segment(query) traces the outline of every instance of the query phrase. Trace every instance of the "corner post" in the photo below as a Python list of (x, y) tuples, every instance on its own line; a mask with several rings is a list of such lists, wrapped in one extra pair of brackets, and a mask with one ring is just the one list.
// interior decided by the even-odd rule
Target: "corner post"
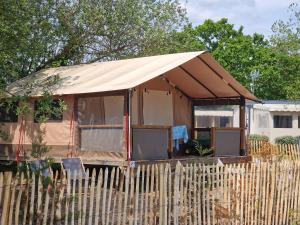
[(246, 116), (245, 111), (246, 113), (245, 106), (245, 98), (243, 97), (242, 96), (240, 100), (239, 111), (240, 119), (239, 124), (241, 129), (240, 134), (240, 155), (242, 156), (247, 155), (246, 150), (246, 140), (245, 136), (246, 122)]
[(126, 99), (127, 97), (126, 106), (126, 137), (127, 157), (128, 161), (131, 161), (132, 157), (132, 130), (131, 119), (132, 103), (131, 99), (132, 91), (130, 88), (126, 93)]
[(194, 109), (195, 111), (194, 107), (195, 108), (194, 102), (192, 99), (191, 112), (191, 139), (195, 139), (195, 116)]

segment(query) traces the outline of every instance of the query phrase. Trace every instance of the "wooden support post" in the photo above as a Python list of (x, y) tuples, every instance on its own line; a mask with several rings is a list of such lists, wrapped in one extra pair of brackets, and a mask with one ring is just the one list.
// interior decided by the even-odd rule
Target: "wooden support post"
[(195, 120), (194, 109), (195, 111), (194, 107), (194, 103), (192, 100), (191, 113), (191, 139), (195, 139)]
[(241, 100), (239, 108), (240, 114), (240, 126), (241, 130), (240, 135), (240, 155), (242, 156), (246, 155), (246, 147), (245, 142), (246, 138), (245, 138), (246, 120), (245, 102), (245, 98), (243, 97), (241, 97)]
[(172, 158), (173, 150), (173, 134), (172, 125), (168, 130), (168, 135), (169, 133), (168, 139), (169, 137), (168, 150), (168, 158), (170, 159)]
[(211, 147), (213, 150), (213, 156), (215, 156), (216, 146), (216, 137), (215, 139), (216, 133), (216, 129), (217, 128), (214, 127), (210, 128), (210, 133), (211, 143)]
[(125, 111), (126, 119), (126, 136), (127, 152), (127, 156), (129, 162), (132, 158), (132, 128), (131, 119), (131, 115), (132, 107), (131, 109), (132, 103), (132, 91), (130, 88), (127, 93), (127, 101), (125, 101), (126, 103), (126, 113)]

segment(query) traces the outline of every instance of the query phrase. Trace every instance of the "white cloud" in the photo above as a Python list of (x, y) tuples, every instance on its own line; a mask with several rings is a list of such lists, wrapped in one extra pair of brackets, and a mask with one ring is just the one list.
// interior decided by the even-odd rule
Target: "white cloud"
[(271, 35), (271, 27), (274, 22), (279, 19), (287, 20), (288, 16), (288, 7), (294, 0), (186, 0), (181, 0), (182, 5), (186, 6), (189, 18), (193, 23), (195, 25), (202, 23), (205, 19), (209, 19), (218, 20), (225, 17), (229, 19), (229, 22), (234, 24), (238, 27), (243, 25), (245, 33), (250, 34), (256, 32), (261, 33), (267, 36)]

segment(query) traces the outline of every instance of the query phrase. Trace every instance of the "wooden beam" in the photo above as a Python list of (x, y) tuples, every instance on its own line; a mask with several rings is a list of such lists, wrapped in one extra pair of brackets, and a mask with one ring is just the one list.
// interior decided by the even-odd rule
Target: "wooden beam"
[(240, 113), (240, 126), (241, 130), (240, 135), (240, 155), (242, 156), (246, 155), (246, 142), (245, 144), (246, 138), (245, 139), (246, 122), (245, 105), (245, 98), (243, 97), (241, 97), (240, 110), (239, 109)]
[(97, 97), (114, 96), (122, 96), (126, 95), (127, 91), (128, 90), (117, 90), (115, 91), (98, 92), (90, 93), (86, 93), (76, 94), (77, 98), (93, 97)]
[(170, 79), (165, 78), (164, 79), (169, 85), (177, 90), (185, 96), (186, 98), (191, 99), (191, 97), (189, 96), (177, 86), (175, 84), (173, 85), (171, 84), (173, 83), (168, 80)]
[(127, 90), (125, 97), (125, 130), (126, 142), (127, 156), (127, 160), (129, 160), (130, 161), (132, 157), (132, 126), (131, 122), (132, 103), (131, 105), (132, 98), (131, 94), (132, 90)]
[(76, 95), (74, 95), (73, 110), (73, 116), (75, 129), (74, 140), (74, 148), (76, 152), (80, 152), (81, 148), (81, 134), (79, 126), (78, 115), (79, 115), (78, 110), (78, 96)]
[(192, 100), (194, 105), (197, 106), (217, 105), (240, 105), (241, 102), (241, 98), (239, 97), (237, 98), (226, 98), (208, 99), (194, 99)]
[(243, 96), (240, 92), (229, 83), (224, 79), (222, 75), (218, 73), (215, 69), (204, 60), (199, 56), (196, 57), (207, 66), (210, 70), (214, 72), (215, 76), (216, 75), (226, 84), (232, 89), (240, 96)]
[(218, 96), (214, 93), (200, 81), (192, 74), (182, 66), (179, 66), (179, 68), (185, 72), (187, 74), (195, 81), (204, 88), (211, 94), (216, 98), (218, 98)]

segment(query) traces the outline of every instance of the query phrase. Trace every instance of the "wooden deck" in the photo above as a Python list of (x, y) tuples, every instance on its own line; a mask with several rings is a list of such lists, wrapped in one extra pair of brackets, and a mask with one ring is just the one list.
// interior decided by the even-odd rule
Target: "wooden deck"
[(246, 163), (251, 161), (252, 157), (250, 156), (238, 156), (216, 157), (210, 157), (188, 156), (182, 156), (180, 157), (175, 157), (171, 159), (155, 160), (150, 160), (128, 161), (112, 161), (97, 159), (82, 159), (84, 164), (91, 165), (113, 166), (130, 167), (136, 167), (139, 165), (150, 165), (154, 164), (167, 163), (171, 164), (171, 166), (175, 166), (179, 160), (179, 162), (184, 165), (191, 163), (200, 163), (208, 165), (211, 164), (217, 164), (220, 159), (223, 164), (238, 163)]

